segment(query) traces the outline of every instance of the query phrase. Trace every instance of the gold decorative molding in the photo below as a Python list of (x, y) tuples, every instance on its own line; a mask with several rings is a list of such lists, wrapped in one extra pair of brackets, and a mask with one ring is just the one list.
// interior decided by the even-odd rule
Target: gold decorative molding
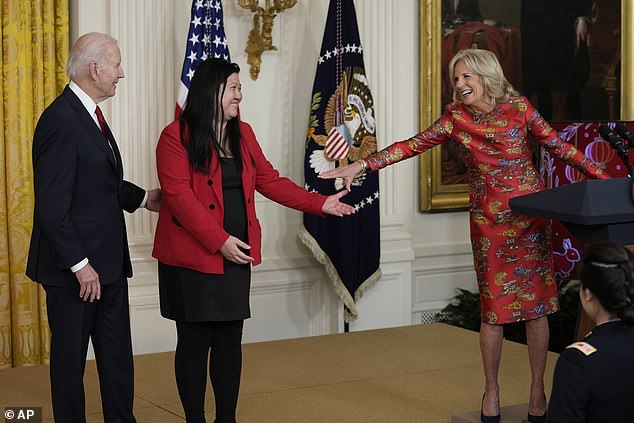
[(273, 0), (273, 6), (271, 6), (271, 0), (265, 0), (265, 4), (264, 8), (259, 5), (259, 0), (237, 0), (239, 5), (243, 8), (247, 9), (254, 13), (253, 20), (253, 27), (248, 35), (247, 45), (244, 50), (247, 54), (247, 62), (250, 66), (250, 73), (251, 79), (255, 81), (259, 75), (261, 64), (261, 54), (266, 51), (277, 50), (277, 47), (272, 44), (272, 35), (273, 21), (277, 13), (280, 13), (287, 9), (292, 8), (297, 2), (297, 0)]
[[(434, 0), (421, 0), (420, 5), (420, 124), (421, 130), (430, 126), (441, 115), (441, 42), (442, 38), (441, 15), (441, 2)], [(441, 185), (441, 153), (440, 148), (435, 148), (421, 155), (420, 162), (420, 205), (422, 212), (464, 210), (468, 202), (468, 188), (467, 184)]]
[(631, 95), (631, 91), (634, 87), (634, 10), (634, 6), (630, 0), (621, 0), (621, 11), (622, 15), (621, 20), (621, 113), (620, 120), (634, 120), (634, 96)]

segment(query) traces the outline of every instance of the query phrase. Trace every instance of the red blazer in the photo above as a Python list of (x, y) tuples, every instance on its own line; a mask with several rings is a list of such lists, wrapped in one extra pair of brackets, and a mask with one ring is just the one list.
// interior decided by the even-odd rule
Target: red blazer
[[(179, 121), (174, 121), (164, 129), (159, 139), (156, 152), (158, 175), (162, 192), (161, 206), (155, 236), (153, 257), (166, 264), (184, 267), (206, 273), (220, 274), (224, 272), (222, 254), (218, 251), (230, 235), (223, 228), (224, 212), (221, 172), (217, 157), (213, 154), (210, 169), (214, 172), (211, 176), (194, 171), (189, 162), (186, 150), (181, 141)], [(273, 201), (297, 210), (323, 216), (322, 207), (327, 197), (306, 191), (287, 178), (281, 177), (264, 155), (250, 125), (240, 121), (242, 164), (242, 179), (248, 226), (248, 243), (251, 247), (249, 255), (254, 258), (253, 266), (261, 263), (261, 228), (255, 212), (255, 190)]]

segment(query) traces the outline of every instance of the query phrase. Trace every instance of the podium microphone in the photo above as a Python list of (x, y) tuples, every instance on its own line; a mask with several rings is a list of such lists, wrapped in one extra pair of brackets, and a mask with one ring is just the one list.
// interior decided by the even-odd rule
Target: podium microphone
[(607, 141), (613, 148), (617, 153), (619, 157), (625, 166), (628, 173), (628, 177), (632, 178), (634, 174), (632, 170), (628, 155), (627, 147), (624, 144), (623, 140), (616, 134), (606, 125), (601, 125), (598, 129), (599, 133), (603, 139)]
[(630, 130), (624, 124), (620, 123), (615, 125), (615, 130), (617, 133), (623, 140), (627, 141), (627, 145), (626, 148), (630, 148), (634, 147), (634, 136)]

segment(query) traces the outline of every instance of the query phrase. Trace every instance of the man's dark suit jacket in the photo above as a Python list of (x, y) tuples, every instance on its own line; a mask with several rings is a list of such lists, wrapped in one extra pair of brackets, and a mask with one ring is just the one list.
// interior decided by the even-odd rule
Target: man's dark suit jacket
[(67, 86), (64, 90), (42, 114), (36, 127), (33, 144), (33, 156), (35, 200), (34, 221), (26, 273), (29, 278), (44, 285), (78, 287), (78, 283), (69, 268), (87, 257), (99, 276), (101, 285), (112, 283), (124, 276), (130, 277), (132, 273), (123, 210), (132, 212), (138, 208), (145, 194), (144, 190), (129, 182), (123, 180), (122, 160), (114, 138), (108, 130), (111, 148), (95, 122), (73, 91)]

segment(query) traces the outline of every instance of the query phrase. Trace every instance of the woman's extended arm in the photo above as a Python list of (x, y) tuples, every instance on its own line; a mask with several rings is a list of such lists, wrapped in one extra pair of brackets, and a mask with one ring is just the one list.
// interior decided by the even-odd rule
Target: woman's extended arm
[(453, 125), (450, 112), (448, 110), (445, 114), (427, 129), (406, 140), (393, 143), (384, 149), (349, 165), (340, 167), (321, 173), (318, 177), (325, 179), (344, 178), (346, 187), (350, 191), (353, 179), (366, 170), (375, 171), (398, 162), (420, 154), (437, 145), (450, 139), (453, 129)]
[(599, 179), (607, 179), (611, 177), (595, 163), (587, 157), (573, 145), (561, 139), (553, 128), (548, 124), (534, 107), (526, 99), (526, 111), (527, 131), (533, 135), (539, 144), (543, 146), (556, 156), (586, 175)]

